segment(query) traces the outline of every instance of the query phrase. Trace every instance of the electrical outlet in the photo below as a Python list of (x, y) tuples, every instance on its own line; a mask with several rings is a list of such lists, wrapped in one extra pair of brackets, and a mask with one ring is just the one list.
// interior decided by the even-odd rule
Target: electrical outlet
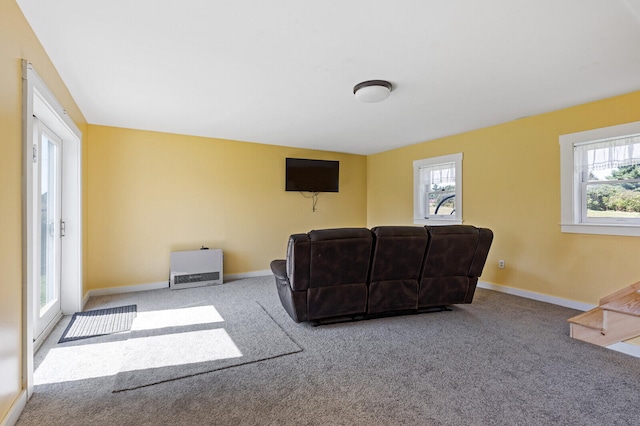
[(500, 269), (504, 269), (505, 267), (505, 261), (503, 260), (499, 260), (498, 265), (498, 266)]

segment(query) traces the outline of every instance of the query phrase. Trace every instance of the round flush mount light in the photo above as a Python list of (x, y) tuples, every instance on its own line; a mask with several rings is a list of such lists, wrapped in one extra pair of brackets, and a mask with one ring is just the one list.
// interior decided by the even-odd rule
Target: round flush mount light
[(357, 100), (366, 103), (372, 103), (379, 102), (387, 98), (390, 94), (392, 86), (388, 81), (380, 80), (370, 80), (358, 84), (354, 87), (353, 92)]

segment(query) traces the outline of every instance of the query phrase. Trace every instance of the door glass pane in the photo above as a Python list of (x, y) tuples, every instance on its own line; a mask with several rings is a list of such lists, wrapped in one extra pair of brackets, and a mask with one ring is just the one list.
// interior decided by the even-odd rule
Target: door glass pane
[(57, 271), (55, 259), (56, 259), (56, 246), (55, 241), (57, 230), (56, 225), (58, 221), (56, 217), (57, 193), (56, 189), (57, 185), (56, 161), (58, 153), (56, 145), (43, 136), (42, 145), (41, 159), (40, 163), (41, 189), (40, 199), (41, 203), (41, 246), (40, 279), (40, 309), (46, 306), (57, 298), (56, 289), (56, 277)]

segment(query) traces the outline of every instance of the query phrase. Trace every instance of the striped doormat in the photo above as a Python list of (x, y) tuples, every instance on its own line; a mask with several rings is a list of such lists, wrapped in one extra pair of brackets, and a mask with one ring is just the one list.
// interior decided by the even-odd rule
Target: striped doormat
[(130, 330), (133, 321), (137, 314), (137, 305), (129, 305), (125, 306), (103, 309), (75, 313), (63, 334), (58, 343), (62, 343), (71, 341), (121, 332)]

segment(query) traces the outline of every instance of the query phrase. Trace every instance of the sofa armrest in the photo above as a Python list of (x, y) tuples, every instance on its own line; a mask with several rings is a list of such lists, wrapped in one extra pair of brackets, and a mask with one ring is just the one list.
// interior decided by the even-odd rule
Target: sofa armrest
[(273, 260), (270, 264), (271, 270), (275, 277), (278, 282), (285, 281), (283, 282), (288, 282), (288, 279), (286, 271), (286, 260)]
[(310, 253), (310, 243), (308, 234), (294, 234), (290, 236), (287, 248), (286, 263), (286, 271), (287, 281), (290, 286), (292, 291), (306, 291), (309, 287), (310, 266), (311, 262)]
[(493, 233), (490, 229), (486, 228), (478, 228), (479, 234), (479, 238), (478, 243), (473, 261), (470, 268), (469, 275), (471, 277), (480, 277), (486, 262), (490, 248), (492, 244), (493, 237)]

